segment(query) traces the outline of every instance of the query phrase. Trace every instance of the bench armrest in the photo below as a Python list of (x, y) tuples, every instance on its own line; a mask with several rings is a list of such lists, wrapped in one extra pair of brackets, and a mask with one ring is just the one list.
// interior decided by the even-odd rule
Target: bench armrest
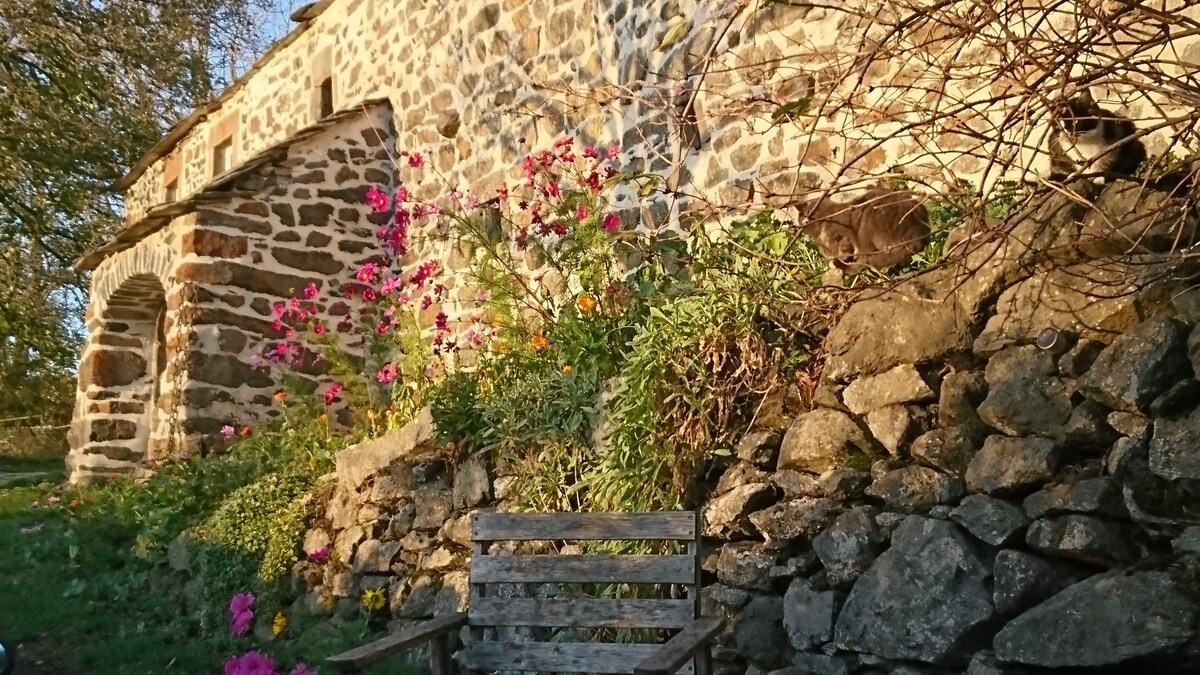
[(634, 675), (668, 675), (674, 673), (688, 662), (700, 648), (704, 647), (723, 628), (724, 620), (720, 618), (700, 618), (685, 628), (634, 669)]
[(464, 613), (457, 613), (430, 620), (367, 644), (325, 659), (327, 664), (341, 672), (355, 672), (383, 658), (459, 629), (466, 624), (468, 615)]

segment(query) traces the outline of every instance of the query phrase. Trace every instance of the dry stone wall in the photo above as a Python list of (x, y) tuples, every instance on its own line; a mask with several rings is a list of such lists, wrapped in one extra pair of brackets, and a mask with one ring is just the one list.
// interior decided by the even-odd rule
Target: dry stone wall
[[(937, 331), (911, 331), (883, 345), (860, 334), (846, 351), (832, 354), (810, 410), (786, 407), (770, 424), (747, 431), (701, 505), (706, 546), (703, 612), (728, 620), (716, 653), (718, 673), (1010, 675), (1062, 672), (1191, 673), (1200, 668), (1200, 317), (1187, 280), (1177, 280), (1165, 296), (1132, 277), (1109, 287), (1083, 321), (1052, 287), (1022, 303), (996, 303), (1009, 291), (1045, 273), (1002, 251), (975, 273), (988, 287), (963, 287), (955, 276), (934, 273), (902, 283), (890, 293), (936, 298), (979, 311), (962, 329), (966, 338), (948, 344)], [(429, 412), (400, 432), (344, 451), (317, 522), (305, 540), (305, 552), (329, 547), (330, 559), (301, 561), (293, 571), (300, 607), (319, 613), (351, 613), (363, 589), (387, 588), (394, 628), (465, 607), (471, 514), (475, 509), (510, 509), (515, 502), (509, 470), (478, 457), (462, 461), (437, 444)], [(1067, 197), (1053, 197), (1026, 214), (1054, 240), (1088, 217)], [(857, 308), (886, 303), (892, 325), (911, 326), (927, 316), (926, 307), (868, 295), (849, 310), (833, 332), (864, 329)], [(982, 339), (994, 322), (1024, 326), (998, 341)]]

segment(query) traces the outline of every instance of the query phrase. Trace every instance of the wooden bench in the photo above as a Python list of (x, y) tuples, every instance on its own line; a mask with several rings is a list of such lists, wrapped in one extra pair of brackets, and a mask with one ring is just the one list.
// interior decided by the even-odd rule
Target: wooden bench
[[(473, 554), (470, 567), (469, 611), (437, 618), (327, 659), (328, 664), (344, 672), (354, 672), (402, 650), (428, 643), (433, 675), (448, 675), (451, 671), (451, 641), (464, 625), (470, 628), (470, 638), (454, 658), (467, 671), (531, 671), (665, 675), (693, 665), (696, 675), (711, 674), (710, 641), (722, 629), (722, 619), (700, 617), (699, 520), (696, 512), (665, 512), (657, 513), (583, 513), (537, 514), (479, 513), (473, 517)], [(677, 585), (686, 588), (686, 599), (506, 598), (496, 596), (489, 584), (607, 584), (612, 583)], [(489, 544), (502, 541), (580, 541), (584, 540), (682, 542), (687, 546), (684, 553), (656, 555), (489, 555)], [(484, 640), (484, 629), (494, 627), (667, 629), (676, 633), (663, 644), (576, 642), (509, 642)]]

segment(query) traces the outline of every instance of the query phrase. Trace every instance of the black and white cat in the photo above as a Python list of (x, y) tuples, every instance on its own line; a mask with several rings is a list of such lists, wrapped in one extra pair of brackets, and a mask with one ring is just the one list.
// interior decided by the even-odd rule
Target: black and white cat
[(1052, 121), (1049, 142), (1051, 165), (1050, 180), (1060, 182), (1070, 174), (1078, 171), (1083, 174), (1101, 173), (1106, 175), (1093, 177), (1093, 182), (1100, 185), (1105, 183), (1107, 178), (1115, 176), (1134, 176), (1147, 156), (1145, 147), (1138, 138), (1130, 138), (1138, 132), (1134, 122), (1096, 104), (1087, 88), (1082, 93), (1064, 102)]

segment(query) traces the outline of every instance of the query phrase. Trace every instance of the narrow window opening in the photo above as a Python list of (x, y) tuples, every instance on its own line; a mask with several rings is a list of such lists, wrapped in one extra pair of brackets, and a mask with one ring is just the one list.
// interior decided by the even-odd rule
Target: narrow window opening
[(213, 177), (222, 175), (231, 168), (233, 140), (231, 136), (215, 146), (213, 150)]
[(178, 199), (178, 178), (177, 178), (170, 181), (165, 188), (165, 202), (170, 203), (176, 202)]
[(321, 83), (319, 89), (319, 118), (324, 118), (333, 114), (334, 110), (333, 91), (333, 81), (332, 77), (327, 77)]

